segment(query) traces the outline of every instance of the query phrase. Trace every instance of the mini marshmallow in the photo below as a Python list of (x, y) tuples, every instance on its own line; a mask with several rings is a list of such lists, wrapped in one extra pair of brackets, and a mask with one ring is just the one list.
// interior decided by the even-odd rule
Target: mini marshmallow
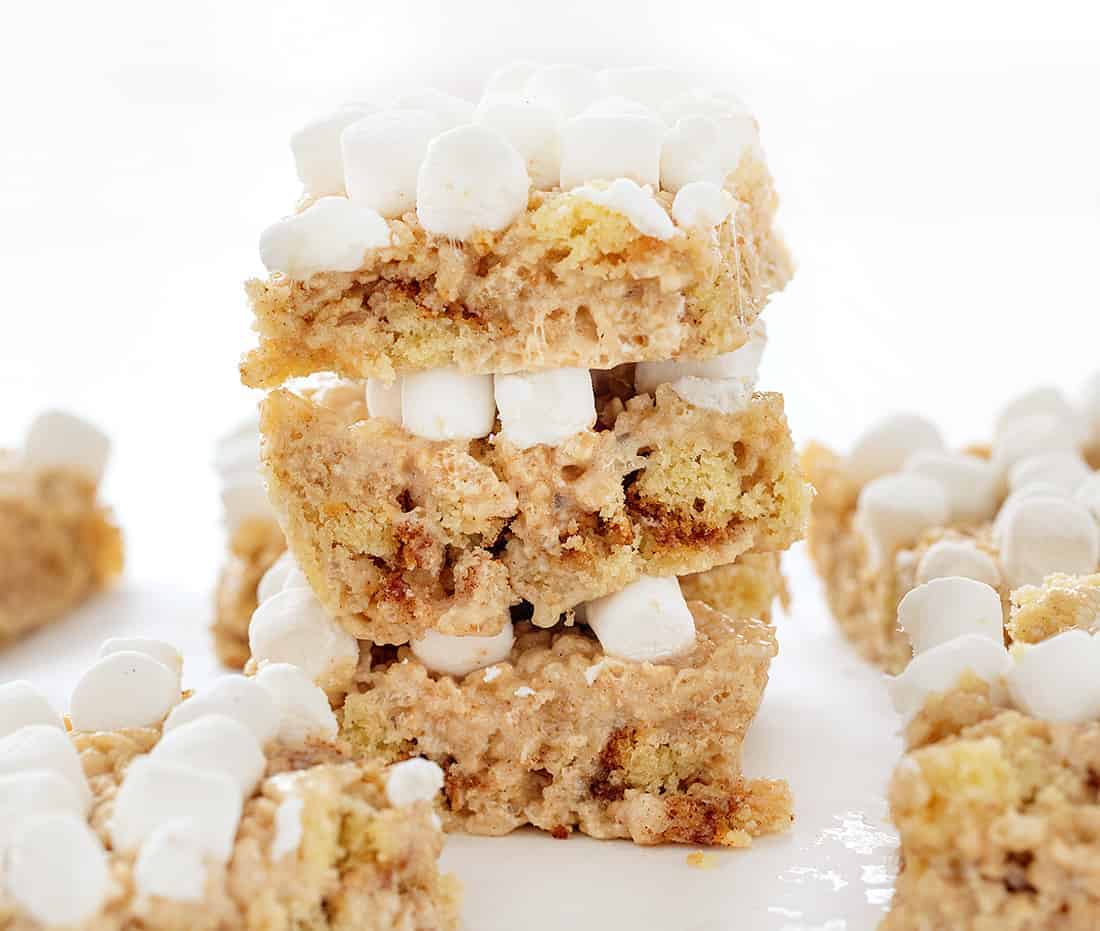
[(395, 102), (398, 109), (429, 111), (436, 116), (441, 131), (472, 122), (474, 115), (474, 104), (464, 99), (433, 88), (428, 88), (399, 96)]
[(350, 272), (361, 266), (368, 251), (389, 246), (392, 240), (390, 227), (372, 204), (353, 201), (342, 197), (323, 197), (300, 213), (280, 220), (263, 231), (259, 243), (260, 259), (270, 273), (281, 273), (293, 279), (304, 280), (316, 273), (334, 271)]
[(724, 160), (725, 153), (720, 144), (721, 134), (717, 122), (707, 116), (690, 116), (679, 121), (674, 128), (665, 134), (662, 144), (660, 158), (660, 172), (661, 188), (675, 192), (694, 182), (708, 182), (721, 188), (727, 175), (737, 166)]
[(444, 772), (434, 761), (422, 758), (413, 758), (391, 765), (387, 771), (385, 788), (387, 799), (391, 805), (401, 807), (420, 801), (432, 801), (444, 786)]
[(196, 823), (190, 818), (180, 818), (163, 823), (154, 829), (141, 844), (133, 869), (134, 885), (139, 897), (157, 897), (178, 902), (200, 903), (204, 900), (207, 875), (206, 852)]
[(1079, 427), (1077, 413), (1073, 406), (1060, 390), (1052, 386), (1040, 386), (1016, 398), (1004, 407), (996, 417), (994, 427), (994, 438), (1000, 437), (1020, 421), (1037, 416), (1046, 416)]
[(108, 827), (113, 846), (122, 851), (136, 851), (153, 832), (165, 823), (186, 818), (193, 822), (196, 839), (204, 853), (224, 864), (231, 854), (242, 809), (242, 802), (239, 784), (226, 773), (200, 769), (172, 760), (140, 756), (129, 765), (117, 794)]
[(621, 590), (587, 603), (587, 621), (607, 655), (633, 661), (655, 663), (681, 655), (693, 649), (696, 636), (694, 619), (675, 577), (657, 577), (643, 576)]
[(111, 888), (107, 856), (100, 841), (81, 816), (68, 812), (50, 812), (26, 818), (16, 832), (8, 852), (6, 884), (10, 895), (34, 921), (46, 926), (81, 924), (95, 915), (106, 900)]
[(531, 183), (524, 158), (502, 134), (483, 125), (459, 126), (434, 138), (428, 147), (417, 177), (416, 196), (417, 215), (424, 228), (430, 232), (456, 239), (465, 239), (477, 231), (496, 231), (504, 229), (526, 210)]
[(1068, 497), (1060, 486), (1040, 482), (1032, 482), (1010, 493), (1002, 503), (991, 528), (991, 539), (999, 549), (1003, 541), (1004, 531), (1015, 508), (1023, 501), (1034, 499), (1043, 499), (1064, 500)]
[(412, 641), (410, 645), (413, 654), (425, 667), (434, 672), (460, 677), (477, 670), (505, 660), (510, 654), (514, 641), (514, 626), (510, 621), (505, 623), (500, 632), (489, 636), (450, 636), (429, 629), (421, 638)]
[(231, 533), (244, 523), (251, 520), (272, 520), (273, 513), (262, 477), (257, 473), (234, 476), (224, 480), (220, 492), (225, 522)]
[(65, 412), (49, 411), (40, 415), (32, 422), (24, 439), (23, 460), (33, 468), (68, 468), (83, 472), (97, 484), (102, 478), (110, 452), (110, 442), (106, 435), (88, 422)]
[(26, 680), (14, 680), (0, 686), (0, 738), (5, 737), (25, 726), (36, 724), (47, 725), (64, 729), (62, 719), (45, 697)]
[(133, 727), (145, 727), (158, 724), (181, 699), (180, 682), (174, 671), (145, 653), (122, 651), (104, 656), (82, 675), (72, 693), (70, 704), (70, 718), (75, 731), (105, 731)]
[(624, 215), (642, 234), (666, 241), (678, 233), (671, 219), (649, 189), (640, 186), (631, 179), (621, 178), (604, 187), (585, 186), (574, 189), (571, 194)]
[(924, 531), (947, 524), (949, 512), (947, 497), (940, 483), (921, 475), (910, 473), (897, 473), (876, 478), (864, 486), (859, 495), (855, 520), (866, 541), (872, 565), (882, 566), (899, 547), (915, 542)]
[(748, 341), (739, 349), (704, 360), (685, 359), (638, 363), (635, 367), (634, 384), (636, 392), (652, 394), (660, 384), (671, 383), (681, 378), (692, 377), (707, 379), (738, 379), (750, 385), (755, 384), (759, 367), (768, 340), (764, 320), (758, 318), (750, 329)]
[(898, 622), (909, 637), (915, 653), (921, 653), (957, 637), (965, 635), (986, 636), (998, 643), (1003, 643), (1003, 611), (1000, 596), (996, 590), (985, 583), (962, 577), (938, 578), (908, 591), (898, 606)]
[(690, 75), (671, 69), (653, 66), (641, 66), (638, 67), (606, 69), (598, 73), (598, 77), (608, 92), (640, 103), (651, 108), (657, 108), (671, 98), (690, 90), (694, 83), (694, 79)]
[(498, 375), (494, 376), (494, 395), (501, 422), (501, 435), (522, 450), (540, 444), (556, 445), (569, 437), (592, 427), (596, 421), (594, 392), (589, 370), (581, 368), (564, 368), (539, 372)]
[(215, 446), (214, 465), (219, 475), (224, 477), (242, 472), (257, 472), (260, 466), (260, 440), (258, 415), (253, 413), (235, 426), (231, 431), (218, 438)]
[(296, 571), (300, 571), (293, 554), (288, 549), (270, 566), (261, 578), (257, 588), (257, 603), (262, 604), (286, 588), (288, 582)]
[(416, 206), (417, 174), (431, 141), (444, 129), (435, 113), (422, 109), (393, 109), (372, 114), (348, 126), (342, 134), (341, 142), (346, 188), (349, 197), (387, 218), (401, 217)]
[(582, 110), (580, 116), (626, 115), (641, 116), (661, 120), (654, 111), (640, 102), (620, 96), (610, 96), (599, 98)]
[(282, 743), (293, 746), (303, 744), (310, 740), (333, 740), (337, 732), (337, 723), (324, 691), (317, 686), (296, 666), (284, 663), (264, 664), (255, 677), (255, 681), (268, 692), (275, 704), (279, 715), (279, 726), (277, 737)]
[(258, 662), (293, 663), (322, 688), (333, 687), (350, 680), (359, 660), (359, 645), (356, 639), (331, 618), (310, 589), (298, 588), (282, 591), (261, 604), (253, 614), (249, 627), (249, 643), (252, 657)]
[(746, 410), (752, 400), (752, 388), (740, 379), (714, 379), (685, 376), (674, 381), (669, 385), (683, 400), (694, 406), (724, 414), (733, 414)]
[(561, 119), (566, 119), (580, 112), (601, 94), (601, 84), (595, 73), (584, 67), (573, 65), (553, 65), (536, 68), (523, 87), (522, 95), (554, 110)]
[(261, 747), (274, 737), (279, 727), (279, 714), (274, 701), (266, 690), (253, 679), (237, 674), (220, 676), (209, 686), (173, 708), (164, 725), (164, 734), (168, 734), (175, 729), (208, 715), (223, 715), (235, 720), (248, 729)]
[(1072, 425), (1060, 417), (1047, 414), (1036, 414), (1013, 420), (995, 437), (992, 452), (992, 461), (998, 468), (1002, 476), (1006, 476), (1015, 464), (1032, 456), (1058, 451), (1075, 452), (1079, 447), (1079, 438)]
[(566, 190), (597, 180), (610, 181), (626, 177), (642, 185), (657, 186), (660, 180), (661, 150), (664, 127), (655, 117), (626, 114), (578, 115), (562, 125), (561, 141), (560, 186)]
[(916, 577), (918, 584), (924, 584), (938, 578), (959, 577), (972, 579), (997, 589), (1001, 583), (1001, 574), (996, 562), (992, 556), (978, 548), (974, 541), (940, 540), (928, 548), (918, 564)]
[(474, 118), (475, 123), (496, 131), (514, 147), (525, 161), (527, 172), (533, 186), (538, 189), (549, 189), (558, 185), (560, 176), (560, 145), (557, 115), (553, 110), (534, 101), (518, 97), (489, 97), (479, 106)]
[(997, 470), (985, 460), (968, 454), (933, 450), (919, 450), (906, 460), (905, 471), (925, 476), (938, 482), (945, 492), (949, 510), (949, 522), (977, 523), (992, 517), (997, 508), (998, 486)]
[(1078, 452), (1063, 450), (1053, 452), (1036, 454), (1017, 461), (1009, 470), (1009, 487), (1014, 491), (1025, 486), (1041, 482), (1059, 487), (1068, 495), (1072, 495), (1081, 484), (1094, 473)]
[(727, 219), (735, 208), (734, 197), (716, 184), (706, 181), (693, 181), (682, 186), (677, 193), (672, 205), (671, 214), (676, 223), (683, 228), (700, 228), (707, 229), (717, 227)]
[(143, 653), (163, 664), (175, 673), (177, 677), (182, 676), (183, 662), (183, 656), (177, 647), (170, 643), (156, 639), (119, 637), (106, 639), (102, 644), (98, 654), (100, 658), (119, 652), (134, 652)]
[(256, 788), (265, 769), (266, 761), (259, 742), (252, 731), (234, 718), (222, 714), (212, 713), (179, 725), (166, 732), (150, 753), (151, 758), (161, 761), (177, 762), (204, 771), (225, 773), (238, 785), (243, 799), (247, 799)]
[(21, 824), (28, 817), (49, 812), (67, 812), (82, 818), (86, 808), (73, 785), (68, 779), (54, 771), (46, 769), (26, 769), (0, 775), (0, 864), (3, 860), (4, 853)]
[(1100, 522), (1100, 473), (1095, 473), (1077, 488), (1074, 499), (1077, 503), (1089, 510), (1095, 520)]
[(346, 127), (366, 116), (369, 111), (367, 107), (359, 104), (349, 104), (332, 113), (307, 123), (291, 136), (290, 145), (294, 158), (298, 176), (306, 192), (315, 196), (344, 194), (344, 174), (341, 147), (341, 134)]
[(440, 368), (409, 374), (402, 379), (402, 424), (411, 434), (432, 440), (470, 439), (487, 436), (493, 431), (496, 415), (493, 379), (492, 375), (466, 375), (453, 368)]
[(300, 847), (303, 834), (302, 817), (304, 801), (299, 796), (289, 796), (280, 803), (275, 815), (275, 834), (269, 850), (269, 856), (272, 862), (277, 862), (283, 858), (298, 851)]
[(1019, 503), (1012, 508), (1002, 529), (1000, 548), (1002, 566), (1007, 584), (1013, 589), (1025, 585), (1040, 584), (1047, 575), (1058, 572), (1073, 575), (1094, 573), (1100, 560), (1100, 529), (1088, 510), (1072, 501), (1044, 498), (1030, 498)]
[(523, 91), (527, 83), (539, 66), (534, 62), (526, 60), (519, 60), (500, 67), (490, 75), (485, 85), (484, 92), (485, 97), (498, 94), (517, 94)]
[(1100, 718), (1100, 678), (1096, 675), (1100, 664), (1100, 642), (1083, 630), (1074, 628), (1032, 645), (1017, 645), (1013, 650), (1014, 666), (1006, 675), (1006, 683), (1013, 702), (1027, 714), (1051, 722), (1083, 723)]
[(30, 724), (0, 739), (0, 774), (14, 773), (33, 770), (46, 770), (56, 774), (68, 782), (77, 796), (82, 811), (86, 811), (91, 802), (91, 794), (77, 750), (65, 731), (50, 724)]
[(402, 390), (402, 379), (398, 378), (388, 384), (378, 379), (368, 378), (366, 388), (366, 398), (369, 417), (388, 420), (398, 425), (402, 424), (402, 408), (401, 404)]
[(887, 474), (901, 471), (909, 458), (916, 452), (943, 450), (944, 443), (938, 430), (932, 423), (918, 416), (904, 413), (892, 415), (877, 422), (864, 432), (854, 445), (846, 460), (846, 471), (853, 482), (862, 485)]
[(669, 98), (661, 104), (659, 111), (667, 123), (674, 126), (689, 118), (704, 117), (713, 121), (718, 128), (719, 140), (716, 149), (719, 162), (727, 172), (737, 167), (743, 157), (749, 154), (759, 154), (759, 136), (756, 122), (743, 102), (732, 95), (721, 95), (703, 90), (694, 90)]
[(954, 688), (965, 673), (970, 672), (993, 685), (998, 685), (1000, 678), (1012, 667), (1012, 661), (1003, 643), (982, 635), (968, 634), (942, 643), (916, 655), (900, 675), (888, 679), (888, 687), (895, 709), (907, 720), (919, 712), (928, 697)]

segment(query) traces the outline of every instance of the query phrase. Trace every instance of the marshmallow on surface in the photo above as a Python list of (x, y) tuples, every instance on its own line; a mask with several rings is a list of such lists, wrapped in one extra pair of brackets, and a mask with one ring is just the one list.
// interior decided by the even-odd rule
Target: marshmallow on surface
[(901, 471), (909, 458), (915, 453), (923, 451), (938, 451), (944, 448), (943, 440), (935, 425), (923, 418), (910, 414), (895, 414), (881, 420), (866, 430), (856, 442), (846, 459), (846, 471), (853, 482), (862, 485), (882, 476)]
[(453, 368), (440, 368), (409, 374), (401, 380), (401, 399), (402, 425), (412, 434), (430, 440), (472, 439), (487, 436), (492, 432), (496, 416), (493, 375), (466, 375)]
[(411, 758), (390, 766), (386, 775), (386, 795), (390, 804), (398, 807), (412, 804), (418, 801), (432, 801), (444, 786), (444, 774), (441, 768), (433, 761), (423, 758)]
[(1068, 630), (1033, 645), (1017, 645), (1012, 651), (1014, 665), (1005, 678), (1013, 703), (1028, 714), (1052, 722), (1084, 723), (1100, 717), (1100, 642), (1083, 630)]
[(176, 762), (206, 772), (221, 773), (230, 777), (239, 788), (243, 800), (247, 799), (255, 789), (263, 774), (266, 762), (258, 740), (250, 729), (235, 719), (223, 714), (211, 713), (175, 727), (165, 733), (150, 753), (150, 758), (160, 761)]
[(1088, 510), (1072, 501), (1062, 499), (1034, 497), (1012, 505), (999, 529), (999, 542), (1002, 567), (1007, 584), (1013, 589), (1030, 584), (1040, 584), (1047, 575), (1058, 572), (1072, 575), (1094, 573), (1100, 560), (1100, 529)]
[(744, 411), (750, 404), (752, 397), (752, 388), (743, 379), (717, 379), (686, 376), (674, 380), (670, 386), (683, 400), (694, 406), (728, 415)]
[(710, 119), (716, 124), (719, 133), (717, 148), (720, 154), (720, 162), (729, 171), (733, 170), (746, 155), (759, 155), (759, 135), (756, 122), (742, 101), (731, 95), (723, 95), (697, 88), (669, 98), (660, 105), (660, 113), (669, 124), (674, 126), (688, 118), (703, 117)]
[(271, 695), (253, 679), (239, 674), (231, 674), (218, 677), (208, 686), (176, 706), (168, 716), (163, 727), (166, 735), (175, 729), (208, 715), (224, 715), (237, 721), (247, 728), (261, 746), (273, 738), (279, 729), (279, 714)]
[(488, 97), (481, 102), (474, 116), (474, 122), (497, 132), (509, 142), (523, 158), (532, 184), (536, 189), (549, 189), (558, 185), (560, 177), (560, 140), (557, 114), (549, 107), (518, 95)]
[(467, 100), (434, 88), (427, 88), (400, 95), (395, 102), (395, 107), (399, 109), (427, 111), (435, 115), (441, 131), (472, 122), (474, 115), (474, 104)]
[(420, 165), (416, 183), (416, 212), (421, 223), (428, 232), (456, 239), (464, 239), (477, 231), (498, 231), (508, 227), (526, 208), (531, 184), (524, 157), (502, 134), (484, 125), (467, 125), (452, 129), (432, 139)]
[(78, 679), (70, 700), (70, 716), (73, 728), (79, 731), (106, 731), (132, 727), (146, 727), (158, 724), (181, 699), (179, 678), (173, 670), (144, 652), (123, 651), (108, 654), (100, 659)]
[(293, 279), (306, 279), (318, 272), (351, 272), (362, 266), (367, 251), (389, 246), (392, 241), (390, 229), (382, 215), (370, 204), (333, 196), (321, 198), (301, 212), (278, 221), (262, 232), (259, 243), (260, 259), (269, 272), (283, 274)]
[(650, 108), (658, 108), (666, 101), (675, 96), (689, 91), (696, 82), (691, 75), (672, 69), (656, 66), (638, 66), (623, 68), (609, 68), (598, 73), (598, 77), (608, 93), (636, 101)]
[(585, 186), (576, 188), (570, 193), (582, 199), (622, 214), (640, 233), (665, 241), (678, 234), (676, 227), (659, 202), (654, 198), (651, 190), (641, 187), (631, 179), (619, 178), (606, 187)]
[(694, 620), (675, 577), (657, 577), (643, 576), (619, 591), (588, 602), (586, 606), (587, 622), (599, 640), (606, 655), (633, 661), (658, 663), (687, 653), (694, 647), (696, 635)]
[(385, 419), (398, 425), (402, 424), (402, 379), (397, 378), (392, 382), (387, 384), (379, 379), (368, 378), (366, 388), (366, 398), (369, 417)]
[(556, 445), (569, 437), (593, 427), (596, 421), (595, 398), (589, 370), (581, 368), (564, 368), (537, 372), (494, 375), (494, 395), (501, 422), (501, 435), (522, 450), (540, 444)]
[(345, 128), (368, 114), (369, 107), (359, 104), (348, 104), (332, 113), (307, 123), (291, 136), (290, 145), (294, 158), (298, 176), (306, 192), (314, 196), (344, 194), (344, 173), (341, 146), (341, 136)]
[(898, 607), (898, 622), (909, 637), (915, 652), (919, 654), (964, 634), (983, 636), (1003, 645), (1003, 610), (1000, 596), (996, 589), (982, 582), (962, 577), (948, 577), (932, 580), (911, 590), (902, 599)]
[(444, 128), (437, 114), (423, 109), (392, 109), (371, 114), (350, 125), (342, 132), (341, 145), (347, 194), (351, 200), (387, 218), (400, 217), (415, 207), (417, 192), (417, 175), (430, 143)]
[(125, 652), (134, 652), (143, 653), (160, 662), (174, 672), (177, 677), (182, 676), (183, 658), (181, 653), (177, 647), (168, 642), (149, 638), (131, 637), (119, 637), (106, 639), (101, 645), (98, 655), (101, 659), (114, 653)]
[(324, 691), (311, 681), (301, 669), (288, 663), (269, 663), (262, 665), (255, 677), (257, 684), (264, 688), (275, 704), (278, 715), (278, 726), (277, 737), (281, 742), (293, 746), (300, 745), (311, 739), (320, 740), (333, 740), (337, 733), (337, 722)]
[(1037, 416), (1051, 417), (1068, 425), (1076, 432), (1080, 429), (1078, 414), (1074, 407), (1060, 390), (1052, 386), (1040, 386), (1019, 396), (1003, 407), (996, 417), (994, 425), (994, 438), (1001, 437), (1019, 422)]
[(1017, 461), (1009, 471), (1009, 487), (1014, 491), (1032, 484), (1043, 483), (1058, 487), (1067, 495), (1072, 495), (1081, 484), (1093, 474), (1085, 460), (1076, 451), (1062, 450), (1046, 453), (1039, 453)]
[(656, 117), (628, 113), (581, 114), (567, 121), (561, 128), (560, 187), (566, 190), (598, 180), (606, 181), (627, 178), (641, 185), (659, 186), (661, 174), (661, 152), (664, 126)]
[(663, 138), (660, 157), (660, 172), (661, 188), (676, 193), (691, 183), (706, 182), (721, 188), (727, 175), (736, 165), (727, 163), (728, 153), (722, 150), (720, 129), (714, 120), (706, 116), (691, 116), (683, 118)]
[(510, 655), (514, 640), (514, 630), (512, 622), (508, 620), (497, 634), (488, 636), (455, 636), (442, 634), (434, 630), (429, 630), (420, 638), (409, 643), (413, 654), (427, 669), (435, 672), (461, 677), (469, 673), (504, 660)]
[(1002, 476), (1007, 477), (1014, 465), (1032, 456), (1048, 454), (1055, 451), (1070, 452), (1078, 451), (1080, 443), (1078, 434), (1073, 426), (1061, 417), (1048, 414), (1034, 414), (1012, 420), (995, 437), (992, 449), (992, 461)]
[(905, 471), (925, 476), (938, 482), (945, 492), (949, 510), (948, 520), (952, 522), (977, 523), (991, 518), (996, 511), (998, 492), (998, 477), (996, 469), (983, 459), (969, 454), (934, 450), (919, 450), (906, 459)]
[(47, 725), (64, 730), (64, 725), (60, 715), (43, 695), (28, 682), (24, 680), (14, 680), (0, 686), (0, 739), (28, 725)]
[(671, 210), (672, 217), (681, 228), (714, 228), (724, 222), (734, 209), (735, 203), (733, 196), (718, 185), (707, 181), (693, 181), (681, 187), (675, 196)]
[(539, 67), (537, 63), (527, 60), (517, 60), (495, 70), (489, 77), (484, 88), (483, 99), (500, 94), (520, 94), (525, 88), (528, 81)]
[(967, 634), (942, 643), (916, 655), (900, 675), (888, 679), (888, 686), (895, 709), (907, 720), (919, 712), (927, 697), (953, 689), (965, 673), (969, 672), (995, 686), (1011, 667), (1012, 661), (1003, 644), (981, 634)]
[(873, 479), (861, 489), (858, 500), (855, 525), (864, 536), (872, 565), (883, 566), (899, 547), (913, 543), (925, 530), (946, 525), (949, 514), (948, 501), (942, 485), (934, 480), (914, 473), (896, 473)]
[(23, 460), (33, 468), (67, 468), (82, 472), (97, 484), (102, 478), (110, 452), (110, 441), (104, 433), (89, 423), (73, 415), (60, 411), (49, 411), (40, 415), (32, 422), (25, 437), (23, 447)]
[(288, 587), (297, 577), (296, 573), (301, 571), (292, 553), (288, 550), (283, 552), (263, 575), (257, 587), (257, 603), (262, 604)]
[(999, 588), (1002, 582), (999, 567), (993, 557), (981, 549), (971, 540), (953, 540), (946, 539), (938, 541), (927, 549), (917, 566), (917, 583), (923, 584), (938, 578), (961, 577), (984, 583), (993, 588)]
[(522, 89), (522, 95), (554, 110), (560, 119), (566, 119), (579, 113), (601, 95), (603, 89), (597, 75), (589, 69), (578, 65), (558, 64), (534, 68)]
[(82, 810), (86, 810), (91, 802), (92, 796), (77, 750), (66, 732), (51, 724), (29, 724), (0, 739), (0, 774), (15, 773), (34, 770), (46, 770), (56, 774), (68, 782), (76, 794)]
[(85, 811), (85, 805), (71, 781), (52, 769), (23, 769), (8, 773), (0, 774), (0, 865), (12, 838), (24, 820), (35, 815), (51, 812), (67, 812), (82, 818)]
[(761, 359), (767, 343), (766, 327), (763, 320), (758, 318), (750, 329), (748, 341), (737, 350), (702, 360), (686, 359), (636, 363), (634, 377), (634, 388), (639, 393), (653, 394), (659, 384), (672, 383), (684, 377), (708, 379), (738, 379), (751, 386), (755, 384)]
[(155, 828), (141, 844), (133, 869), (135, 890), (141, 897), (157, 897), (178, 902), (198, 903), (204, 900), (207, 875), (206, 853), (197, 825), (188, 817), (168, 821)]

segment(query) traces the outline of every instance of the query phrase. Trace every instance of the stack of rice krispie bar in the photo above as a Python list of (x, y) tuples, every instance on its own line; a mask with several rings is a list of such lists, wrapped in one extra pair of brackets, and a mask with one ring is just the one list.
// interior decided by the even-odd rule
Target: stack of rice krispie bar
[(801, 536), (809, 505), (779, 395), (754, 391), (765, 337), (760, 311), (791, 274), (789, 257), (773, 225), (776, 200), (751, 117), (738, 100), (658, 68), (595, 73), (579, 67), (515, 65), (496, 74), (477, 105), (433, 90), (400, 96), (384, 108), (353, 104), (304, 128), (291, 141), (305, 192), (294, 213), (263, 232), (259, 249), (270, 276), (247, 284), (259, 341), (240, 366), (245, 385), (270, 390), (261, 406), (262, 457), (268, 492), (289, 551), (263, 575), (249, 629), (251, 664), (297, 661), (334, 702), (343, 736), (366, 758), (433, 760), (444, 771), (444, 827), (493, 835), (528, 823), (563, 837), (576, 830), (598, 837), (738, 846), (790, 824), (792, 803), (786, 783), (741, 775), (740, 746), (762, 698), (777, 640), (763, 614), (778, 586), (775, 556)]

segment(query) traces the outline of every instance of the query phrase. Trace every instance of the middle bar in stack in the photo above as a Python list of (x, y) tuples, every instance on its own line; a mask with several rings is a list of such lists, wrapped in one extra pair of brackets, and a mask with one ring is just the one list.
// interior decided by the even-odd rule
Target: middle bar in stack
[[(776, 640), (767, 622), (725, 616), (683, 596), (675, 577), (730, 564), (743, 555), (782, 551), (801, 536), (808, 500), (778, 395), (753, 392), (764, 335), (758, 312), (790, 272), (773, 224), (774, 194), (755, 139), (755, 121), (724, 96), (688, 90), (656, 116), (653, 75), (647, 70), (590, 75), (581, 69), (547, 68), (529, 74), (522, 95), (489, 93), (471, 115), (454, 99), (433, 92), (350, 122), (339, 132), (344, 191), (332, 197), (312, 183), (327, 136), (315, 126), (296, 138), (299, 172), (308, 187), (301, 211), (265, 232), (260, 249), (272, 277), (248, 285), (261, 342), (241, 366), (246, 384), (274, 388), (261, 407), (263, 454), (270, 494), (293, 556), (336, 629), (308, 635), (302, 593), (263, 602), (252, 620), (251, 653), (260, 663), (290, 649), (315, 653), (309, 663), (342, 710), (343, 735), (367, 752), (395, 758), (424, 754), (445, 767), (449, 826), (500, 834), (528, 822), (562, 836), (575, 828), (598, 837), (740, 845), (790, 822), (790, 798), (785, 783), (742, 778), (739, 748), (762, 696)], [(345, 380), (322, 390), (276, 386), (324, 370)], [(555, 144), (533, 146), (530, 124), (544, 119)], [(423, 139), (410, 166), (395, 161), (413, 136)]]

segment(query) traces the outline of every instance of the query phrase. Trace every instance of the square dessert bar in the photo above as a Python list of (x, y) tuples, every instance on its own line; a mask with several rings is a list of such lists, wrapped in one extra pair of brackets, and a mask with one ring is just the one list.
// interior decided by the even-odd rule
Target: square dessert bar
[(107, 439), (94, 428), (64, 413), (43, 414), (32, 426), (21, 451), (0, 452), (0, 646), (59, 618), (110, 583), (122, 570), (123, 556), (122, 536), (108, 509), (98, 499), (98, 486), (107, 455)]
[(812, 505), (808, 542), (832, 612), (847, 637), (865, 657), (891, 672), (899, 672), (907, 663), (911, 646), (896, 621), (899, 602), (912, 588), (938, 577), (963, 576), (990, 584), (1001, 594), (1006, 616), (1012, 590), (1040, 582), (1052, 572), (1091, 573), (1100, 566), (1100, 478), (1093, 470), (1100, 462), (1095, 425), (1085, 408), (1073, 405), (1054, 389), (1037, 389), (1010, 403), (997, 418), (992, 443), (962, 451), (948, 451), (934, 426), (919, 418), (901, 414), (874, 425), (845, 457), (814, 443), (802, 454), (802, 467), (817, 492)]
[(356, 636), (378, 643), (401, 643), (434, 629), (449, 635), (494, 634), (522, 604), (535, 625), (549, 628), (582, 603), (619, 590), (643, 575), (687, 575), (732, 562), (744, 553), (781, 551), (800, 536), (808, 502), (778, 394), (755, 394), (742, 410), (726, 414), (691, 405), (666, 385), (652, 395), (597, 399), (603, 422), (558, 444), (521, 449), (507, 440), (437, 441), (422, 439), (381, 417), (357, 420), (285, 390), (273, 391), (262, 405), (263, 452), (271, 497), (296, 559), (326, 608)]
[[(451, 931), (458, 928), (458, 884), (437, 869), (444, 838), (432, 804), (443, 777), (425, 760), (387, 769), (376, 763), (352, 761), (346, 747), (335, 739), (336, 725), (323, 694), (292, 666), (267, 666), (254, 680), (230, 675), (181, 702), (170, 647), (150, 640), (118, 643), (81, 679), (73, 693), (71, 718), (65, 723), (26, 682), (0, 686), (0, 811), (4, 811), (0, 840), (6, 855), (0, 873), (0, 928), (22, 931), (61, 925), (99, 931), (139, 927), (167, 931), (202, 929), (309, 929)], [(128, 686), (120, 692), (119, 675), (128, 675)]]
[[(1054, 576), (1041, 586), (1028, 586), (1014, 593), (1009, 625), (1017, 641), (1010, 654), (991, 639), (969, 633), (919, 654), (898, 682), (923, 692), (905, 731), (907, 749), (888, 789), (891, 815), (901, 838), (901, 865), (891, 909), (880, 927), (885, 931), (922, 931), (939, 928), (1011, 931), (1096, 928), (1100, 924), (1100, 643), (1091, 633), (1100, 627), (1100, 576), (1085, 577)], [(973, 616), (954, 617), (960, 632), (972, 630)]]

